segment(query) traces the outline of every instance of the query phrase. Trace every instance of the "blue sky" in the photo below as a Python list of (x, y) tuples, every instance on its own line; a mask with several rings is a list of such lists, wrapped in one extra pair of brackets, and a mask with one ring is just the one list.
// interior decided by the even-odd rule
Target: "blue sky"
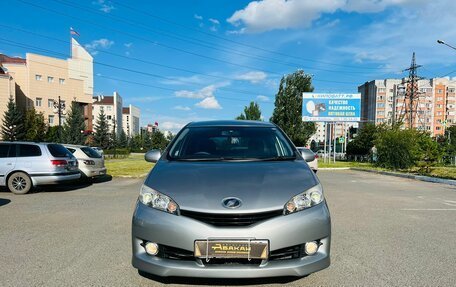
[(189, 121), (212, 119), (231, 119), (237, 116), (250, 101), (258, 101), (266, 121), (272, 114), (274, 99), (281, 76), (301, 68), (313, 75), (315, 92), (357, 92), (357, 86), (368, 80), (405, 76), (402, 70), (410, 64), (412, 52), (416, 51), (418, 64), (424, 65), (419, 74), (426, 77), (442, 76), (456, 70), (456, 51), (435, 43), (438, 38), (456, 45), (455, 1), (395, 0), (279, 0), (245, 1), (217, 0), (167, 1), (49, 0), (45, 1), (13, 0), (7, 3), (9, 13), (3, 13), (0, 25), (0, 52), (12, 56), (24, 56), (26, 51), (64, 58), (69, 52), (69, 26), (81, 34), (75, 38), (93, 54), (95, 63), (95, 94), (111, 95), (113, 91), (118, 91), (126, 103), (141, 107), (143, 125), (157, 121), (162, 129), (176, 131)]

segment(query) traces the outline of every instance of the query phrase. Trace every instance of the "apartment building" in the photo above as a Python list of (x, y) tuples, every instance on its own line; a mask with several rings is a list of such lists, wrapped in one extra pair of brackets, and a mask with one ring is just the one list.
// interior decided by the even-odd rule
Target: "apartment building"
[(140, 109), (130, 104), (128, 107), (123, 107), (122, 112), (122, 117), (123, 129), (126, 135), (131, 138), (132, 137), (140, 133)]
[[(443, 135), (446, 127), (456, 124), (456, 96), (455, 92), (456, 84), (456, 78), (438, 78), (418, 80), (416, 85), (417, 95), (413, 111), (413, 119), (412, 127), (429, 132), (432, 136)], [(409, 118), (406, 113), (409, 102), (407, 95), (407, 84), (404, 79), (386, 79), (382, 80), (374, 80), (366, 83), (358, 87), (358, 90), (361, 94), (362, 99), (361, 104), (361, 117), (362, 123), (369, 122), (377, 124), (385, 123), (390, 124), (394, 121), (402, 120), (406, 126), (409, 126)]]
[[(67, 59), (62, 59), (29, 53), (27, 53), (25, 58), (9, 57), (0, 53), (0, 63), (6, 71), (14, 83), (15, 97), (16, 103), (20, 108), (27, 109), (34, 108), (39, 112), (43, 113), (50, 126), (58, 125), (58, 105), (59, 97), (63, 111), (61, 119), (62, 125), (65, 120), (65, 115), (69, 110), (73, 101), (77, 103), (83, 111), (87, 130), (92, 130), (92, 108), (93, 86), (93, 58), (76, 40), (72, 39), (72, 51), (71, 58)], [(0, 92), (0, 103), (7, 101), (10, 95)]]
[(112, 131), (115, 125), (117, 135), (119, 135), (123, 128), (123, 119), (122, 108), (123, 102), (122, 98), (118, 92), (113, 92), (113, 96), (97, 96), (93, 98), (93, 120), (95, 124), (102, 109), (105, 113), (107, 122), (109, 127), (109, 130)]
[(7, 109), (7, 105), (10, 97), (14, 99), (16, 98), (15, 87), (15, 83), (14, 79), (10, 76), (6, 69), (3, 68), (0, 63), (0, 122), (3, 118), (3, 116)]

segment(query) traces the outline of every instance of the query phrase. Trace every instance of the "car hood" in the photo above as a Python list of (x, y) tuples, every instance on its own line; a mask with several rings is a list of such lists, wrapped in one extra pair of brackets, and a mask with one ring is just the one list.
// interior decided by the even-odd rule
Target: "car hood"
[[(232, 162), (195, 162), (159, 161), (150, 173), (145, 182), (146, 185), (172, 198), (179, 205), (181, 210), (186, 210), (213, 213), (249, 213), (282, 209), (288, 200), (294, 196), (318, 184), (318, 180), (313, 172), (309, 168), (305, 162), (301, 160), (296, 161)], [(242, 201), (242, 205), (235, 209), (228, 209), (222, 206), (222, 200), (228, 197), (237, 197)]]

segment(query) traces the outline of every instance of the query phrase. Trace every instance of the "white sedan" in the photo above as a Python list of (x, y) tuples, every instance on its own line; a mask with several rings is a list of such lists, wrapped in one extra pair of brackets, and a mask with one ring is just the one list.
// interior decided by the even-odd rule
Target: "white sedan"
[(312, 170), (316, 173), (318, 170), (318, 155), (316, 154), (311, 150), (307, 148), (301, 147), (297, 147), (298, 151), (300, 151), (303, 157), (304, 157), (305, 153), (306, 154), (310, 155), (314, 157), (314, 160), (307, 163)]

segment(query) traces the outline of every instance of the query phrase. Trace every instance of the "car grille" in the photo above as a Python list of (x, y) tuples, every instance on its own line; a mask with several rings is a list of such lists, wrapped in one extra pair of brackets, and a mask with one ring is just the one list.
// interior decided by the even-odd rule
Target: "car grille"
[(233, 226), (247, 226), (270, 219), (271, 218), (283, 215), (283, 210), (279, 210), (259, 213), (249, 214), (227, 214), (205, 213), (191, 211), (181, 210), (180, 213), (183, 216), (189, 217), (202, 222), (216, 226), (224, 226), (228, 227)]
[(300, 258), (306, 256), (304, 249), (304, 244), (300, 244), (302, 245), (297, 245), (280, 249), (273, 251), (271, 251), (269, 257), (269, 261), (282, 260), (293, 259)]

